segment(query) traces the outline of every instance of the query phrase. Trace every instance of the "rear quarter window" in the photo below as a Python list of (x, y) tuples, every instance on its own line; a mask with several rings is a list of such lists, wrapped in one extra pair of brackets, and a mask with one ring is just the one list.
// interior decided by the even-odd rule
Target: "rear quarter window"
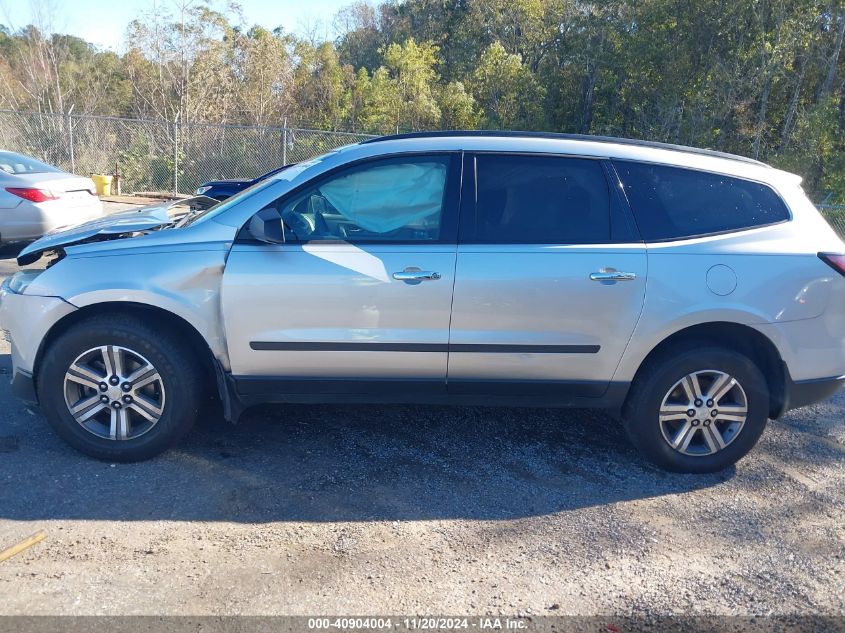
[(723, 175), (681, 168), (624, 161), (613, 161), (644, 241), (664, 241), (759, 227), (786, 221), (790, 216), (787, 207), (773, 189), (764, 184)]

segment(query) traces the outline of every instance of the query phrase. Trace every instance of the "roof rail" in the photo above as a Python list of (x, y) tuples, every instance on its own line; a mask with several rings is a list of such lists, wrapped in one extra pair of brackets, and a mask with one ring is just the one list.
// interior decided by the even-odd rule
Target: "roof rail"
[(762, 162), (751, 158), (719, 151), (667, 143), (626, 138), (605, 136), (527, 131), (465, 130), (450, 130), (406, 133), (376, 137), (362, 141), (361, 144), (368, 144), (386, 141), (419, 138), (441, 138), (469, 136), (474, 137), (503, 137), (542, 138), (607, 143), (670, 150), (733, 160), (763, 166), (769, 166)]

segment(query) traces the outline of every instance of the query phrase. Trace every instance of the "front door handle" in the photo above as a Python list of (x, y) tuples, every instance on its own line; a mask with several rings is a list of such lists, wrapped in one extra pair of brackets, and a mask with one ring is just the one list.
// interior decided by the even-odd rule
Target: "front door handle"
[(424, 271), (417, 268), (407, 268), (400, 272), (394, 272), (392, 276), (394, 280), (402, 281), (411, 284), (417, 284), (423, 281), (429, 281), (438, 280), (442, 277), (438, 272), (428, 271)]
[(589, 278), (594, 281), (606, 282), (625, 281), (632, 281), (636, 279), (636, 273), (618, 271), (612, 268), (602, 268), (600, 271), (591, 273)]

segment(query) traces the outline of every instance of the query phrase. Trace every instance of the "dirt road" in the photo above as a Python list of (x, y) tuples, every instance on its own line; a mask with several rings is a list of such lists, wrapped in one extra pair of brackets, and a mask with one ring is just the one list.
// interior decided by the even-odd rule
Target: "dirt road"
[(132, 465), (99, 464), (72, 451), (50, 431), (43, 419), (12, 398), (4, 375), (10, 370), (8, 346), (0, 346), (0, 550), (41, 529), (48, 539), (0, 565), (0, 613), (5, 614), (618, 614), (845, 614), (845, 394), (770, 424), (757, 449), (734, 469), (715, 476), (670, 475), (651, 468), (637, 456), (612, 418), (592, 412), (488, 408), (288, 406), (252, 410), (236, 428), (224, 423), (212, 408), (178, 449), (150, 462)]

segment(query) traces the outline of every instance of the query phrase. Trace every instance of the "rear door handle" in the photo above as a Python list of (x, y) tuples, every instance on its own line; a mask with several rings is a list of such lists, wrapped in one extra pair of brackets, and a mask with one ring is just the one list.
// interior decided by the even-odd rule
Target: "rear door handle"
[(441, 275), (437, 272), (427, 271), (412, 268), (408, 268), (400, 272), (394, 272), (392, 276), (394, 280), (402, 281), (408, 283), (419, 283), (423, 281), (431, 281), (441, 279)]
[(604, 268), (599, 271), (590, 274), (590, 279), (594, 281), (632, 281), (636, 279), (636, 273), (619, 271), (612, 268)]

